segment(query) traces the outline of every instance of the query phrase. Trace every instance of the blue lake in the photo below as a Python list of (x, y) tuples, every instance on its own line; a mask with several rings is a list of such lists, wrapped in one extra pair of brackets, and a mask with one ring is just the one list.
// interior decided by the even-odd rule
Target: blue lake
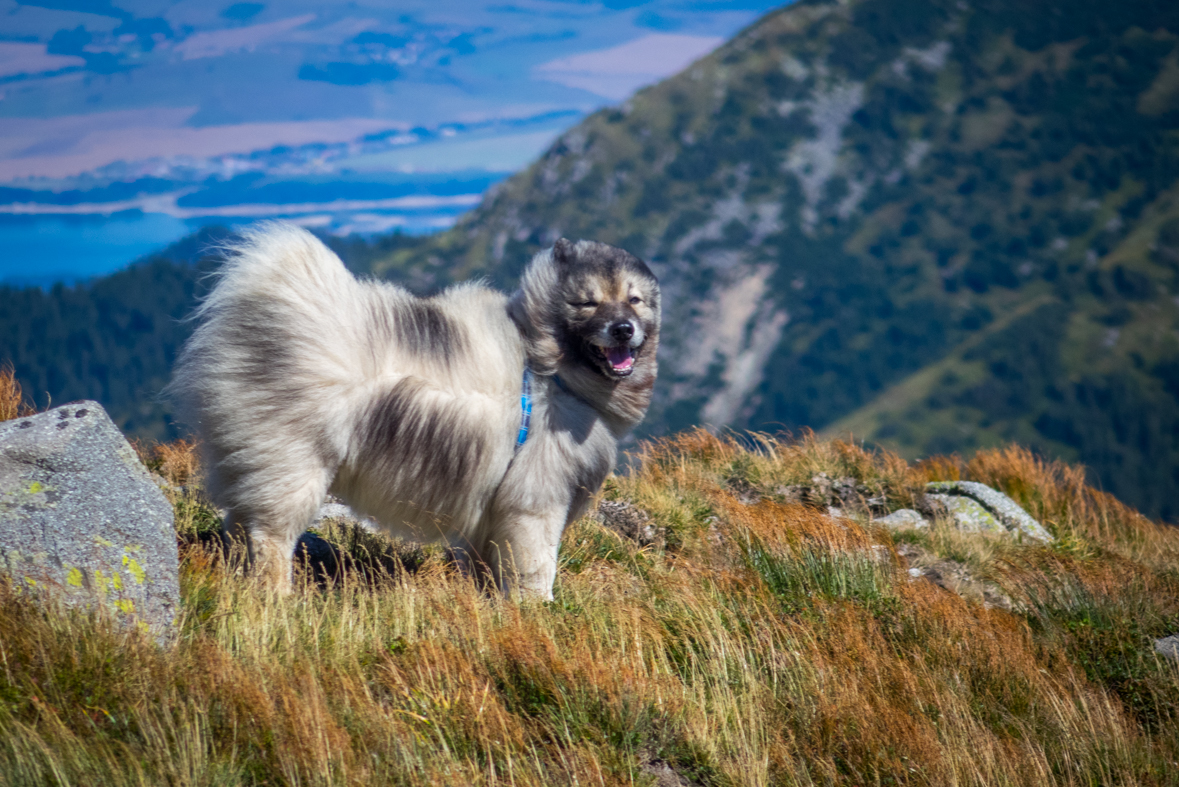
[[(0, 215), (0, 285), (49, 287), (58, 282), (70, 284), (115, 272), (136, 260), (160, 250), (206, 225), (239, 226), (254, 220), (237, 217), (212, 217), (180, 219), (165, 214), (130, 211), (108, 216), (72, 216), (50, 215), (24, 216)], [(397, 230), (417, 234), (435, 231), (449, 225), (466, 207), (435, 209), (417, 214), (377, 215), (370, 213), (341, 217), (346, 223), (344, 232), (357, 232), (363, 235), (378, 234)], [(314, 229), (319, 223), (302, 218), (297, 220)]]
[(136, 259), (160, 249), (190, 233), (199, 226), (167, 215), (135, 212), (108, 216), (0, 216), (0, 282), (9, 284), (47, 286), (57, 281), (73, 282), (114, 272)]
[[(142, 196), (138, 192), (114, 193), (109, 189), (81, 193), (45, 191), (13, 201), (38, 204), (44, 212), (29, 214), (0, 212), (0, 283), (46, 287), (58, 282), (71, 283), (109, 274), (182, 238), (205, 225), (240, 226), (261, 219), (287, 219), (316, 230), (337, 235), (374, 236), (399, 230), (419, 235), (449, 227), (459, 215), (475, 206), (483, 193), (508, 173), (471, 170), (434, 173), (382, 172), (289, 178), (250, 173), (225, 181), (207, 182), (177, 199), (167, 213), (135, 208), (111, 214), (58, 212), (106, 202), (129, 202)], [(176, 192), (176, 184), (164, 184)]]

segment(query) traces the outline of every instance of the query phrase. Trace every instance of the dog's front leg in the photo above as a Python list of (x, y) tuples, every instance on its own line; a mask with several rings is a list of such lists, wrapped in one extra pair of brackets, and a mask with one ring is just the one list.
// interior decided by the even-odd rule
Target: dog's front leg
[(567, 507), (536, 513), (517, 513), (502, 520), (497, 534), (482, 551), (497, 585), (506, 596), (519, 594), (553, 600), (552, 590), (557, 571), (558, 548), (568, 514)]

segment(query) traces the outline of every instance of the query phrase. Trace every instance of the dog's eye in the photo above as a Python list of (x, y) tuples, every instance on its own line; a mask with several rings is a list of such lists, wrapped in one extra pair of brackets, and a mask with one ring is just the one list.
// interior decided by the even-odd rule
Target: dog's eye
[(642, 302), (641, 298), (637, 296), (632, 296), (629, 300), (630, 305), (636, 305)]

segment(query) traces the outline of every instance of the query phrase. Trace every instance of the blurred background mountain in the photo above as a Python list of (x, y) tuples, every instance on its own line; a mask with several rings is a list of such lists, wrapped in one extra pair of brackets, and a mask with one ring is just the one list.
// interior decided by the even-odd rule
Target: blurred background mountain
[[(695, 423), (768, 430), (812, 428), (886, 445), (911, 456), (972, 450), (1012, 440), (1089, 467), (1093, 482), (1155, 517), (1179, 520), (1179, 25), (1179, 5), (1169, 2), (862, 0), (845, 3), (803, 2), (772, 12), (675, 76), (591, 115), (564, 132), (518, 175), (497, 180), (476, 208), (440, 234), (333, 241), (350, 266), (426, 291), (477, 274), (510, 288), (530, 254), (563, 235), (615, 242), (650, 260), (664, 285), (666, 335), (656, 402), (642, 434), (663, 435)], [(74, 288), (8, 290), (0, 294), (0, 358), (11, 358), (30, 393), (102, 398), (128, 429), (158, 434), (170, 428), (164, 406), (153, 400), (186, 329), (182, 322), (204, 269), (195, 239), (109, 278)], [(573, 56), (541, 62), (553, 73), (575, 74), (583, 66)]]

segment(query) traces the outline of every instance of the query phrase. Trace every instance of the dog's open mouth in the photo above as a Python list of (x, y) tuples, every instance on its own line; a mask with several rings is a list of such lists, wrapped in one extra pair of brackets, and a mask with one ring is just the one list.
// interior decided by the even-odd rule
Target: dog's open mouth
[(592, 349), (594, 353), (612, 375), (623, 377), (632, 373), (636, 357), (636, 350), (626, 345), (604, 348), (593, 345)]

